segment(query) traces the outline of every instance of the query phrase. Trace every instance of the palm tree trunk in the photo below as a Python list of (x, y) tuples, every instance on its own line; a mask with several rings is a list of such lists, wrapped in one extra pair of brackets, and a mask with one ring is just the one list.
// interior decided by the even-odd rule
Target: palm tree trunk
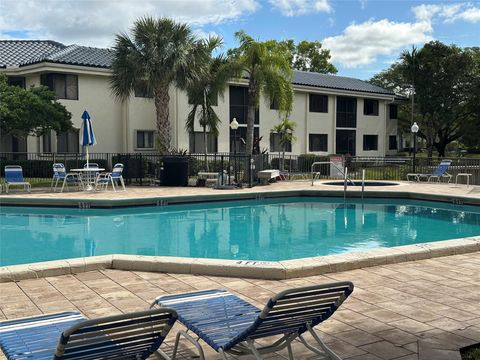
[(251, 75), (249, 83), (248, 93), (247, 114), (247, 128), (246, 151), (246, 155), (252, 155), (253, 149), (254, 128), (256, 107), (257, 101), (257, 91), (255, 83), (253, 79), (253, 75)]
[(208, 145), (207, 140), (208, 138), (206, 129), (206, 125), (203, 126), (204, 144), (204, 148), (205, 164), (205, 168), (208, 173), (209, 171), (209, 167), (207, 153), (208, 155)]
[(159, 147), (158, 151), (163, 154), (168, 152), (171, 146), (171, 129), (169, 117), (169, 101), (170, 99), (168, 91), (168, 85), (160, 85), (155, 88), (154, 93), (154, 100), (156, 111), (156, 123), (158, 135), (159, 143), (158, 141)]

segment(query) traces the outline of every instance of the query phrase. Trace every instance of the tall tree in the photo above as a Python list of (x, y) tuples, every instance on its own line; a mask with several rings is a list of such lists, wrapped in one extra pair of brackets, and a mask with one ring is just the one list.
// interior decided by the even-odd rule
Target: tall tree
[(248, 77), (247, 122), (246, 154), (251, 155), (253, 150), (255, 112), (258, 107), (261, 93), (268, 99), (277, 102), (280, 112), (287, 112), (291, 111), (293, 99), (293, 91), (291, 82), (292, 72), (291, 66), (289, 62), (288, 54), (277, 47), (273, 48), (268, 45), (268, 43), (256, 41), (242, 30), (234, 34), (239, 42), (239, 47), (230, 52), (229, 67), (230, 73), (239, 78)]
[[(216, 137), (219, 133), (218, 125), (221, 121), (212, 106), (218, 105), (216, 103), (218, 96), (223, 98), (225, 89), (228, 83), (230, 76), (225, 65), (226, 61), (224, 55), (219, 55), (208, 59), (209, 72), (200, 78), (190, 84), (187, 88), (187, 94), (192, 107), (187, 117), (186, 126), (187, 131), (194, 132), (195, 120), (198, 119), (199, 123), (203, 130), (204, 142), (204, 149), (206, 169), (208, 172), (208, 163), (207, 159), (208, 149), (208, 132)], [(222, 46), (222, 40), (218, 37), (210, 37), (207, 42), (206, 45), (210, 54)]]
[(330, 50), (322, 48), (322, 44), (318, 41), (309, 41), (303, 40), (296, 44), (292, 39), (279, 41), (275, 40), (270, 40), (266, 42), (270, 49), (276, 49), (287, 53), (288, 55), (289, 61), (293, 69), (302, 71), (315, 72), (325, 74), (336, 74), (338, 71), (336, 67), (330, 62), (331, 57)]
[(171, 126), (169, 118), (169, 89), (172, 84), (181, 89), (186, 89), (187, 85), (201, 77), (206, 72), (205, 61), (209, 56), (209, 52), (203, 41), (195, 37), (187, 24), (179, 23), (167, 18), (155, 19), (151, 17), (145, 17), (135, 21), (131, 30), (132, 37), (125, 33), (117, 34), (114, 47), (114, 59), (112, 63), (113, 75), (111, 81), (111, 87), (114, 94), (121, 100), (127, 100), (135, 89), (140, 88), (153, 95), (156, 112), (156, 123), (161, 153), (168, 152), (171, 146)]
[(419, 124), (420, 128), (418, 135), (425, 140), (429, 157), (433, 156), (433, 149), (436, 149), (440, 157), (445, 156), (446, 146), (453, 141), (460, 139), (473, 119), (473, 110), (468, 105), (473, 82), (478, 77), (475, 73), (471, 54), (453, 45), (449, 46), (437, 41), (433, 41), (426, 44), (412, 56), (412, 54), (404, 54), (400, 57), (400, 61), (392, 65), (390, 69), (374, 77), (371, 81), (377, 84), (390, 84), (390, 88), (404, 95), (408, 94), (407, 90), (413, 83), (412, 73), (414, 74), (415, 94), (415, 121)]
[(61, 103), (57, 101), (56, 94), (44, 86), (39, 86), (26, 89), (16, 86), (9, 86), (5, 75), (0, 73), (0, 134), (12, 134), (17, 137), (24, 137), (30, 135), (39, 136), (44, 135), (53, 130), (59, 133), (68, 131), (72, 128), (71, 115)]
[(284, 166), (285, 160), (285, 155), (286, 147), (293, 142), (297, 138), (294, 136), (294, 132), (296, 125), (296, 123), (286, 118), (277, 125), (273, 127), (272, 131), (279, 134), (280, 140), (279, 142), (282, 150), (282, 161), (281, 170), (285, 170)]

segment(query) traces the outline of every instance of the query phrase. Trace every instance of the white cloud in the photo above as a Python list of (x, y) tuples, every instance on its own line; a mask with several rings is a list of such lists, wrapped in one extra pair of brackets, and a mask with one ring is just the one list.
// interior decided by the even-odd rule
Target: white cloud
[(431, 40), (431, 35), (433, 31), (431, 25), (428, 21), (424, 21), (413, 23), (400, 23), (384, 19), (377, 21), (370, 20), (360, 24), (353, 23), (346, 28), (341, 35), (325, 38), (322, 42), (323, 46), (331, 51), (332, 61), (337, 62), (348, 68), (353, 68), (375, 62), (379, 56), (390, 55), (397, 53), (401, 49), (412, 44), (422, 44)]
[(115, 33), (128, 31), (135, 19), (146, 15), (171, 17), (179, 21), (186, 22), (197, 28), (207, 24), (218, 24), (230, 21), (236, 20), (242, 16), (256, 11), (260, 6), (257, 0), (163, 0), (144, 0), (140, 2), (128, 0), (101, 1), (85, 0), (68, 1), (64, 0), (45, 0), (41, 1), (21, 0), (0, 0), (0, 34), (6, 35), (10, 33), (23, 34), (22, 38), (45, 39), (51, 39), (69, 44), (74, 43), (93, 46), (112, 46)]
[(331, 13), (333, 10), (328, 0), (269, 0), (270, 4), (276, 9), (280, 11), (282, 15), (290, 17), (319, 12)]
[(412, 10), (415, 16), (418, 21), (429, 21), (429, 22), (438, 20), (447, 23), (452, 23), (461, 20), (473, 23), (480, 22), (480, 7), (479, 7), (471, 3), (462, 2), (464, 3), (444, 4), (423, 4), (413, 7)]

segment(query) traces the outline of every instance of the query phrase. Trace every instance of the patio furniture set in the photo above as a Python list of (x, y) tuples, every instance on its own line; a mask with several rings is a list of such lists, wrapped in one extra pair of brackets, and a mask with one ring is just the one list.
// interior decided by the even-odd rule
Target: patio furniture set
[[(202, 347), (198, 340), (202, 340), (216, 351), (222, 359), (227, 359), (227, 354), (238, 355), (251, 354), (256, 359), (262, 359), (265, 354), (287, 349), (289, 359), (293, 359), (292, 341), (297, 340), (310, 350), (326, 359), (341, 360), (338, 356), (323, 342), (313, 328), (330, 317), (353, 291), (354, 286), (350, 281), (288, 289), (270, 298), (264, 308), (260, 309), (225, 290), (210, 290), (157, 297), (148, 310), (89, 320), (79, 313), (67, 312), (0, 322), (0, 347), (9, 359), (146, 359), (155, 352), (166, 359), (176, 359), (179, 342), (183, 337), (196, 347), (200, 359), (206, 359)], [(168, 355), (160, 347), (177, 319), (188, 329), (177, 333), (172, 355)], [(308, 332), (316, 345), (310, 344), (305, 337)], [(197, 339), (189, 334), (194, 333)], [(269, 337), (269, 344), (265, 345)]]
[[(53, 174), (51, 182), (51, 189), (55, 192), (59, 187), (61, 193), (67, 187), (72, 184), (76, 185), (80, 189), (84, 191), (100, 190), (107, 190), (109, 183), (116, 192), (116, 184), (121, 186), (125, 190), (124, 180), (122, 175), (124, 167), (121, 163), (115, 164), (111, 172), (105, 172), (105, 168), (101, 168), (95, 163), (85, 164), (83, 168), (79, 168), (71, 169), (67, 172), (64, 164), (56, 162), (53, 166)], [(22, 186), (26, 192), (31, 192), (31, 184), (24, 179), (22, 166), (17, 165), (7, 165), (5, 168), (5, 190), (7, 195), (11, 186)]]

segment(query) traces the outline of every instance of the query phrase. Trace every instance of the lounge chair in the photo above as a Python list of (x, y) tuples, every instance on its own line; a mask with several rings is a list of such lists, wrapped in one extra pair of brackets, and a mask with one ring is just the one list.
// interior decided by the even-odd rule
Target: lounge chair
[(429, 174), (413, 173), (408, 173), (407, 176), (407, 181), (411, 181), (411, 178), (419, 182), (424, 178), (429, 182), (433, 179), (436, 179), (437, 183), (438, 181), (439, 183), (442, 178), (446, 178), (448, 179), (448, 183), (450, 183), (452, 176), (452, 175), (447, 172), (448, 169), (451, 164), (452, 160), (442, 160), (440, 164), (438, 166), (433, 173)]
[(88, 320), (79, 313), (73, 312), (67, 312), (0, 322), (0, 347), (9, 360), (32, 359), (71, 359), (75, 360), (100, 359), (129, 359), (133, 360), (146, 359), (157, 350), (164, 358), (170, 358), (159, 348), (177, 318), (175, 310), (164, 308), (157, 309), (112, 316)]
[[(247, 354), (253, 355), (257, 359), (262, 359), (262, 354), (288, 349), (289, 359), (293, 359), (293, 354), (291, 346), (292, 341), (297, 338), (311, 351), (330, 359), (340, 359), (333, 351), (326, 346), (313, 329), (316, 325), (329, 318), (352, 292), (354, 287), (351, 282), (333, 283), (285, 290), (270, 299), (265, 307), (261, 310), (238, 297), (224, 290), (210, 290), (184, 294), (170, 295), (158, 297), (152, 305), (167, 306), (176, 310), (180, 321), (187, 327), (187, 332), (180, 331), (177, 335), (172, 357), (174, 360), (179, 341), (182, 335), (197, 348), (201, 360), (205, 358), (201, 346), (188, 332), (191, 331), (219, 353), (222, 359), (227, 359), (226, 354), (240, 355)], [(272, 336), (281, 336), (275, 338), (271, 344), (257, 347), (254, 341)], [(306, 341), (303, 335), (307, 330), (321, 348), (314, 347)]]
[(78, 173), (67, 173), (64, 165), (60, 163), (55, 163), (57, 164), (53, 164), (53, 174), (51, 187), (55, 193), (59, 182), (62, 182), (61, 192), (63, 192), (65, 185), (72, 184), (70, 183), (76, 184), (79, 188), (82, 187), (83, 189), (83, 183), (81, 178)]
[(126, 190), (125, 187), (124, 180), (122, 175), (124, 167), (124, 164), (118, 163), (114, 165), (112, 172), (108, 173), (101, 173), (97, 176), (95, 184), (95, 188), (102, 187), (105, 191), (107, 188), (110, 182), (114, 191), (116, 191), (115, 182), (121, 185), (124, 191)]
[(11, 186), (23, 186), (25, 191), (29, 192), (31, 191), (31, 187), (30, 183), (25, 181), (23, 177), (23, 170), (21, 166), (15, 165), (6, 165), (5, 168), (5, 190), (8, 195), (10, 185)]

